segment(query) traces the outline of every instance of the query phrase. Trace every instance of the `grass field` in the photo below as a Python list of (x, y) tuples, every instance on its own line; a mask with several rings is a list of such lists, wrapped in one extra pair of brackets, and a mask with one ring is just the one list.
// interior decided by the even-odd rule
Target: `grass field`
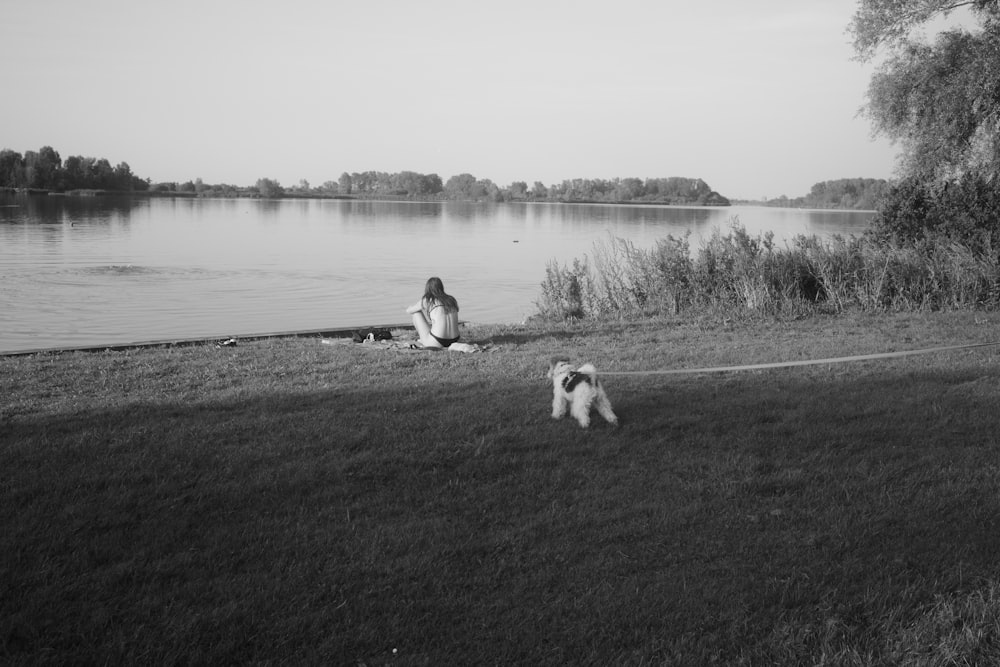
[(464, 338), (494, 344), (491, 351), (475, 354), (392, 351), (294, 338), (209, 346), (0, 358), (0, 662), (7, 664), (647, 665), (676, 664), (978, 665), (1000, 663), (1000, 346), (895, 359), (748, 372), (606, 376), (603, 381), (623, 425), (615, 430), (597, 418), (589, 431), (549, 417), (551, 393), (544, 377), (548, 358), (563, 353), (608, 372), (767, 363), (1000, 341), (1000, 316), (990, 312), (805, 318), (794, 322), (649, 321), (626, 324), (470, 327)]

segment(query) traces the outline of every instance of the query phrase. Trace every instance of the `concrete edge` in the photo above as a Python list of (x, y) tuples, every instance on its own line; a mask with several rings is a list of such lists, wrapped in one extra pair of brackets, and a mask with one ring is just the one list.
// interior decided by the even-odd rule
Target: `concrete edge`
[(330, 328), (222, 336), (156, 340), (98, 345), (65, 347), (41, 348), (0, 352), (0, 357), (26, 356), (44, 354), (60, 354), (70, 352), (98, 352), (163, 347), (178, 347), (211, 344), (218, 344), (231, 339), (238, 341), (250, 341), (277, 338), (307, 337), (328, 338), (344, 338), (351, 337), (353, 332), (369, 328), (384, 328), (392, 330), (413, 330), (412, 324), (377, 324), (345, 328)]

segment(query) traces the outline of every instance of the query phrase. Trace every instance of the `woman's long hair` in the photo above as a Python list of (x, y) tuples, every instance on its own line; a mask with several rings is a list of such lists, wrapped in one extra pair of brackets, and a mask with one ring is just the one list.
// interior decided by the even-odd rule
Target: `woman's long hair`
[(445, 308), (445, 312), (458, 312), (459, 308), (457, 300), (452, 296), (446, 293), (441, 279), (437, 277), (430, 277), (426, 284), (423, 299), (428, 308), (433, 304), (438, 304)]

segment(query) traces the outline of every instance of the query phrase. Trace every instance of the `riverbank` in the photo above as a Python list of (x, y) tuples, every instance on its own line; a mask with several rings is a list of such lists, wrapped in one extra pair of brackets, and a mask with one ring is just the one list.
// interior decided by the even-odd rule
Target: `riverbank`
[(127, 191), (95, 189), (91, 188), (60, 191), (36, 188), (9, 188), (0, 188), (0, 194), (42, 196), (168, 198), (188, 199), (199, 198), (223, 199), (286, 200), (337, 200), (373, 202), (443, 203), (450, 202), (482, 203), (489, 202), (572, 204), (648, 206), (717, 207), (731, 207), (730, 201), (720, 195), (703, 201), (643, 199), (609, 199), (523, 196), (511, 198), (457, 197), (440, 193), (433, 195), (416, 195), (377, 193), (353, 194), (342, 194), (327, 192), (312, 192), (286, 191), (278, 195), (266, 196), (250, 188), (233, 188), (225, 190), (208, 189), (203, 191), (147, 190), (131, 190)]
[[(615, 377), (615, 371), (714, 367), (891, 352), (997, 340), (1000, 315), (971, 312), (807, 318), (793, 322), (648, 321), (625, 324), (471, 327), (464, 338), (493, 345), (482, 355), (393, 351), (362, 345), (323, 345), (311, 338), (271, 338), (223, 348), (214, 345), (2, 358), (0, 362), (0, 652), (5, 662), (280, 662), (348, 664), (689, 664), (902, 663), (936, 654), (983, 664), (998, 660), (997, 510), (1000, 348), (990, 347), (890, 360), (739, 373)], [(591, 430), (551, 418), (545, 363), (557, 353), (596, 364), (623, 426), (615, 430), (597, 418)]]
[(324, 339), (350, 339), (360, 331), (374, 329), (386, 329), (401, 332), (413, 329), (412, 325), (404, 324), (381, 324), (362, 327), (332, 327), (279, 332), (257, 333), (244, 334), (237, 336), (188, 337), (78, 346), (48, 347), (7, 351), (0, 349), (0, 357), (47, 355), (80, 352), (114, 352), (137, 351), (146, 349), (211, 345), (223, 345), (227, 346), (270, 339), (307, 338), (314, 341)]

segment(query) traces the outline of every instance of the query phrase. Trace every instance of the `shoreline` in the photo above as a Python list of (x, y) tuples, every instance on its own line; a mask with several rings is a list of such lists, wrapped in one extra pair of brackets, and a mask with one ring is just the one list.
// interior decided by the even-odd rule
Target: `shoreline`
[(588, 198), (514, 198), (502, 200), (492, 200), (488, 198), (458, 198), (379, 194), (370, 196), (353, 194), (307, 193), (290, 192), (276, 197), (268, 197), (253, 193), (238, 191), (234, 194), (226, 194), (218, 192), (186, 192), (142, 190), (124, 191), (93, 189), (80, 189), (60, 191), (37, 188), (9, 188), (0, 188), (0, 194), (29, 196), (80, 197), (128, 197), (151, 198), (210, 199), (242, 199), (275, 201), (286, 200), (327, 200), (379, 202), (445, 203), (450, 202), (505, 203), (541, 203), (564, 204), (664, 206), (707, 208), (726, 208), (732, 206), (731, 201), (721, 202), (676, 201), (644, 199), (626, 200), (603, 200)]
[(48, 347), (6, 351), (0, 351), (0, 358), (46, 354), (60, 354), (74, 352), (97, 352), (168, 347), (183, 347), (218, 343), (229, 340), (244, 341), (252, 341), (279, 338), (350, 338), (355, 331), (370, 328), (383, 328), (393, 330), (413, 330), (412, 324), (395, 323), (397, 324), (373, 324), (351, 327), (326, 328), (231, 335), (182, 338), (62, 347)]

